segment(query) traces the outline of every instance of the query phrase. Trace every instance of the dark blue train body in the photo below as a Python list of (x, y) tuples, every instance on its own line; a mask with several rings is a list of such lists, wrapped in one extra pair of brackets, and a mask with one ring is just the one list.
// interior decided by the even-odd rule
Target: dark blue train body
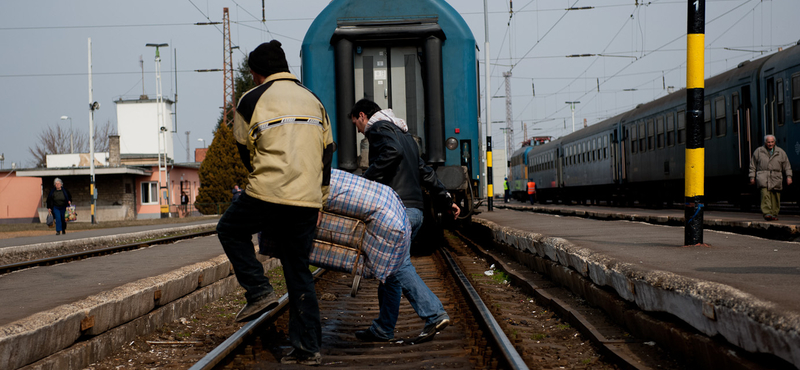
[(437, 170), (438, 175), (466, 210), (464, 218), (471, 214), (473, 190), (477, 190), (480, 161), (477, 48), (474, 37), (462, 17), (444, 0), (375, 1), (371, 0), (334, 0), (315, 18), (302, 43), (302, 80), (321, 100), (329, 112), (338, 149), (334, 158), (334, 166), (352, 172), (366, 164), (358, 159), (367, 147), (347, 116), (354, 103), (361, 98), (368, 98), (384, 108), (390, 108), (408, 123), (410, 132), (418, 141), (424, 159)]
[[(528, 178), (537, 183), (537, 199), (545, 201), (605, 201), (629, 203), (636, 201), (656, 205), (666, 202), (683, 202), (684, 196), (686, 126), (685, 121), (686, 89), (638, 106), (634, 109), (543, 145), (517, 151), (511, 159), (513, 173), (522, 171), (516, 167), (527, 161)], [(706, 80), (704, 105), (705, 195), (708, 202), (728, 202), (746, 208), (757, 200), (755, 187), (749, 185), (748, 176), (751, 153), (763, 143), (764, 134), (776, 135), (778, 145), (785, 150), (794, 169), (800, 168), (800, 46), (793, 47), (756, 60), (741, 63), (738, 67)], [(791, 187), (784, 191), (786, 200), (797, 200), (796, 191)], [(524, 162), (519, 155), (528, 156)], [(523, 196), (519, 190), (515, 196)]]

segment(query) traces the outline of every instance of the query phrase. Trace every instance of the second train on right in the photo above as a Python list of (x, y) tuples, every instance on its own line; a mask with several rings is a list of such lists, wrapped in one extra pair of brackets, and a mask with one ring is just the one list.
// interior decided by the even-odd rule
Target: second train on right
[[(637, 204), (659, 206), (684, 203), (684, 192), (686, 128), (686, 90), (682, 89), (618, 115), (541, 145), (525, 146), (515, 151), (509, 160), (508, 188), (516, 199), (527, 200), (527, 182), (534, 181), (537, 202), (604, 202), (623, 205)], [(704, 95), (705, 195), (706, 203), (725, 203), (746, 209), (758, 203), (758, 189), (749, 184), (748, 172), (753, 151), (764, 143), (764, 135), (773, 134), (778, 144), (787, 154), (793, 169), (800, 169), (800, 46), (796, 45), (765, 57), (740, 63), (738, 67), (705, 80)], [(784, 189), (783, 201), (798, 201), (796, 185)]]

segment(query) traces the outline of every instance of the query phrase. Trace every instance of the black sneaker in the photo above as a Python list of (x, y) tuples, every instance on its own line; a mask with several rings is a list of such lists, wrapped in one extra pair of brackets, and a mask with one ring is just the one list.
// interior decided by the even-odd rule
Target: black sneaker
[(62, 233), (60, 231), (56, 231), (56, 235), (60, 235)]
[(443, 330), (450, 324), (450, 320), (446, 318), (439, 321), (433, 324), (426, 325), (420, 334), (415, 339), (411, 341), (411, 344), (417, 344), (425, 342), (431, 340), (438, 332)]
[(282, 358), (281, 359), (281, 364), (297, 364), (309, 366), (317, 366), (321, 364), (321, 356), (320, 352), (302, 354), (300, 350), (293, 349), (290, 353)]
[(381, 338), (373, 334), (371, 330), (367, 329), (368, 330), (359, 330), (355, 332), (356, 338), (364, 342), (387, 342), (392, 341), (392, 339), (386, 338)]
[(237, 315), (236, 320), (238, 322), (247, 322), (255, 319), (265, 312), (277, 307), (279, 303), (279, 298), (275, 292), (269, 294), (258, 298), (252, 302), (248, 302), (240, 311)]

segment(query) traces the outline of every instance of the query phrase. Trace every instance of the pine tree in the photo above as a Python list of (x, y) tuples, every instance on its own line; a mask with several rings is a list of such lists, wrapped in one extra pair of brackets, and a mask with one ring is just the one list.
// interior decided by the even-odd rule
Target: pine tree
[(226, 125), (221, 125), (216, 131), (214, 137), (199, 171), (201, 186), (195, 202), (197, 209), (204, 214), (224, 213), (232, 199), (232, 188), (238, 184), (243, 190), (247, 183), (248, 172), (241, 161), (232, 132)]
[[(230, 204), (232, 197), (232, 187), (237, 184), (242, 189), (246, 188), (248, 172), (242, 163), (231, 129), (222, 123), (224, 111), (223, 109), (213, 134), (214, 135), (205, 158), (200, 167), (199, 174), (201, 185), (195, 202), (198, 210), (204, 214), (223, 213)], [(256, 86), (251, 76), (245, 58), (239, 66), (234, 84), (236, 97), (236, 102), (247, 91)], [(229, 117), (229, 121), (232, 121), (233, 117)]]

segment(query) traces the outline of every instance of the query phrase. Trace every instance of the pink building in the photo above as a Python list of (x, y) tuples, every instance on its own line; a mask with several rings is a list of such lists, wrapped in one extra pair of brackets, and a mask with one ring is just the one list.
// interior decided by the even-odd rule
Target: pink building
[(41, 178), (35, 178), (17, 177), (16, 171), (10, 170), (0, 170), (0, 223), (26, 223), (39, 222), (39, 216), (37, 211), (41, 206), (41, 202), (42, 182)]

